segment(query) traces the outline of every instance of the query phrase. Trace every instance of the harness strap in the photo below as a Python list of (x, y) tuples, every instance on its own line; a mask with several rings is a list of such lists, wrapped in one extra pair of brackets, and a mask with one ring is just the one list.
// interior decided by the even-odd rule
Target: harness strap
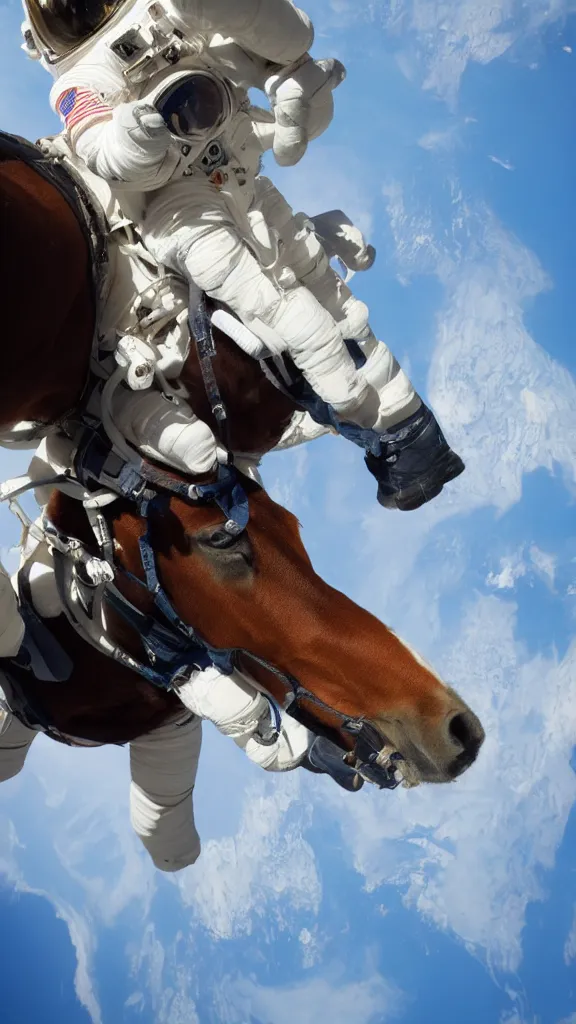
[(203, 484), (191, 484), (174, 476), (141, 458), (135, 450), (133, 462), (126, 462), (114, 453), (110, 443), (102, 431), (91, 427), (87, 427), (77, 448), (74, 465), (76, 475), (86, 488), (95, 485), (108, 487), (118, 495), (136, 503), (138, 508), (146, 498), (153, 499), (156, 487), (188, 503), (215, 503), (226, 517), (225, 529), (232, 534), (238, 534), (246, 528), (249, 520), (249, 510), (248, 499), (233, 465), (218, 465), (217, 481)]
[(160, 688), (165, 689), (169, 688), (169, 683), (164, 675), (134, 658), (108, 638), (103, 621), (102, 605), (106, 584), (100, 584), (95, 588), (86, 608), (80, 598), (78, 590), (78, 580), (74, 576), (69, 558), (54, 550), (54, 568), (57, 587), (64, 607), (64, 613), (70, 624), (81, 637), (92, 646), (126, 668), (131, 670)]
[[(287, 354), (281, 356), (269, 357), (261, 361), (262, 369), (273, 384), (296, 404), (310, 415), (315, 422), (333, 429), (339, 434), (377, 458), (383, 454), (383, 441), (381, 435), (370, 428), (363, 428), (356, 424), (339, 419), (330, 405), (322, 400), (315, 392), (304, 376)], [(357, 342), (348, 340), (345, 343), (358, 369), (366, 360)]]
[(216, 354), (216, 350), (213, 337), (211, 320), (207, 312), (205, 295), (192, 282), (190, 288), (189, 313), (188, 319), (190, 336), (195, 342), (204, 386), (211, 410), (216, 420), (222, 442), (229, 450), (229, 426), (226, 410), (215, 375), (212, 361)]

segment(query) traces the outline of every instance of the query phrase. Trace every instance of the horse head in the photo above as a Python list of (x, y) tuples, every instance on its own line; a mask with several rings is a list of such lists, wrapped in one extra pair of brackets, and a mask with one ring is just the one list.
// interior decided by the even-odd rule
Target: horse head
[[(294, 516), (271, 499), (263, 488), (242, 477), (249, 504), (248, 528), (238, 534), (226, 532), (220, 511), (212, 505), (192, 504), (174, 497), (145, 524), (132, 505), (115, 503), (108, 515), (117, 561), (127, 573), (144, 579), (139, 542), (147, 528), (160, 584), (180, 619), (191, 626), (213, 648), (235, 652), (236, 663), (256, 679), (281, 706), (297, 690), (300, 711), (314, 731), (326, 732), (346, 751), (354, 749), (357, 739), (349, 723), (366, 723), (377, 740), (376, 749), (395, 750), (405, 763), (401, 770), (411, 782), (451, 782), (474, 762), (484, 738), (482, 725), (460, 696), (442, 681), (426, 663), (377, 618), (322, 580), (313, 568)], [(77, 502), (61, 497), (51, 505), (50, 516), (61, 529), (79, 532), (75, 518)], [(151, 608), (150, 596), (126, 577), (121, 587), (127, 597), (145, 611)]]

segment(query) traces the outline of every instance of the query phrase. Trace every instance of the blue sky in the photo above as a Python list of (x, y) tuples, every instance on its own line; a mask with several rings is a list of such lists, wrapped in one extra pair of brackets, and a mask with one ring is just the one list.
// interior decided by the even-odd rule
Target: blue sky
[[(207, 729), (195, 800), (204, 854), (196, 867), (167, 879), (154, 871), (131, 833), (127, 815), (128, 770), (124, 750), (73, 751), (39, 740), (22, 775), (0, 789), (1, 961), (4, 1024), (36, 1019), (38, 1013), (61, 1022), (192, 1024), (307, 1024), (325, 1017), (333, 1023), (576, 1024), (576, 779), (573, 751), (576, 738), (576, 543), (573, 532), (576, 467), (573, 301), (576, 256), (573, 105), (576, 81), (576, 4), (563, 1), (397, 0), (310, 0), (318, 56), (339, 55), (349, 75), (337, 94), (335, 123), (296, 169), (270, 172), (295, 206), (311, 214), (340, 205), (366, 229), (379, 250), (377, 264), (353, 286), (371, 307), (372, 321), (437, 411), (454, 445), (467, 459), (467, 473), (428, 508), (400, 517), (379, 509), (359, 452), (333, 438), (266, 460), (265, 477), (274, 495), (298, 513), (314, 564), (327, 579), (390, 623), (463, 693), (487, 726), (488, 738), (477, 765), (454, 786), (351, 796), (313, 777), (268, 778)], [(14, 3), (1, 9), (2, 126), (33, 138), (58, 127), (47, 106), (49, 78), (18, 53), (19, 7)], [(4, 511), (0, 511), (0, 541), (6, 549), (18, 536)], [(15, 473), (20, 457), (1, 455), (0, 470)]]

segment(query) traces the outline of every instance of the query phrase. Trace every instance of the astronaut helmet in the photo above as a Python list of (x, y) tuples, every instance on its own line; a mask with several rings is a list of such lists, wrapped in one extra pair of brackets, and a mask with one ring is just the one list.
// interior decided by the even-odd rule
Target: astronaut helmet
[(190, 32), (189, 27), (171, 0), (22, 0), (26, 17), (22, 30), (24, 41), (22, 48), (34, 59), (38, 59), (57, 75), (67, 70), (97, 45), (105, 44), (119, 62), (128, 81), (145, 81), (156, 71), (177, 63), (182, 55), (200, 55), (207, 45), (207, 37), (201, 32)]
[(101, 36), (113, 20), (123, 19), (133, 8), (144, 6), (137, 0), (23, 0), (26, 20), (22, 27), (24, 47), (33, 57), (39, 55), (48, 65), (57, 65)]
[(155, 87), (141, 98), (155, 107), (162, 116), (167, 127), (174, 137), (193, 146), (206, 144), (224, 131), (238, 107), (235, 88), (224, 76), (212, 69), (190, 69), (168, 73)]

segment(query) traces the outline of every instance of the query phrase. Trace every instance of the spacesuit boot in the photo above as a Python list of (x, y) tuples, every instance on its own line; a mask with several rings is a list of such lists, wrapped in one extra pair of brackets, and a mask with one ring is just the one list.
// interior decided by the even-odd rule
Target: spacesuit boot
[(431, 410), (423, 402), (418, 411), (381, 435), (382, 453), (378, 456), (368, 453), (365, 458), (367, 466), (378, 482), (377, 499), (383, 507), (406, 511), (415, 509), (436, 497), (441, 491), (444, 485), (459, 476), (464, 470), (465, 466), (462, 460), (449, 446)]

